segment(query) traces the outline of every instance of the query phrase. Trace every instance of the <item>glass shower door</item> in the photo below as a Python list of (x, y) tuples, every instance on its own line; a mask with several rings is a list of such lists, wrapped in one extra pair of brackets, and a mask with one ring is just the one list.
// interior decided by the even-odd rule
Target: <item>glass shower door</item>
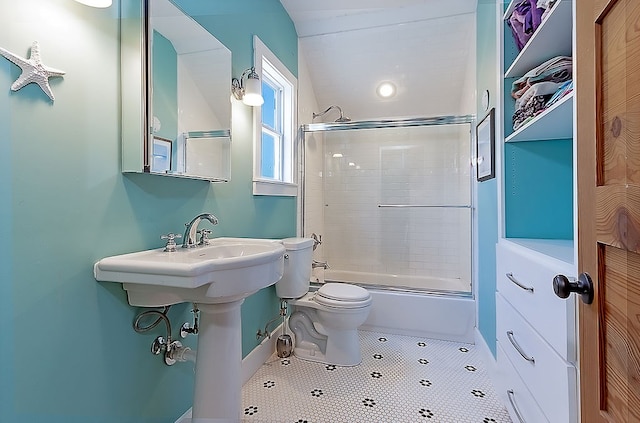
[(331, 267), (322, 274), (324, 279), (401, 289), (471, 293), (472, 210), (471, 205), (471, 184), (472, 180), (470, 124), (410, 127), (327, 131), (320, 137), (315, 133), (316, 148), (312, 154), (322, 158), (323, 168), (319, 174), (322, 181), (322, 195), (305, 196), (305, 210), (321, 201), (322, 214), (307, 225), (305, 220), (305, 233), (323, 233), (322, 258)]

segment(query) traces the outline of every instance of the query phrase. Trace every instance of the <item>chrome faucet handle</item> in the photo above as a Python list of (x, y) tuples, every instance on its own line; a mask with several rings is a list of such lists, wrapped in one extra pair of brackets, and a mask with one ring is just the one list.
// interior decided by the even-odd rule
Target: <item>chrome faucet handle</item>
[(318, 235), (314, 233), (312, 233), (311, 237), (313, 240), (313, 251), (315, 251), (316, 250), (318, 246), (322, 244), (322, 235)]
[(197, 231), (197, 232), (200, 236), (200, 240), (198, 244), (200, 246), (209, 245), (209, 240), (208, 236), (214, 231), (207, 229), (202, 229)]
[(183, 236), (179, 234), (169, 233), (170, 234), (162, 235), (160, 239), (167, 240), (167, 242), (163, 251), (168, 252), (175, 252), (176, 250), (176, 246), (175, 239), (183, 238), (181, 237)]

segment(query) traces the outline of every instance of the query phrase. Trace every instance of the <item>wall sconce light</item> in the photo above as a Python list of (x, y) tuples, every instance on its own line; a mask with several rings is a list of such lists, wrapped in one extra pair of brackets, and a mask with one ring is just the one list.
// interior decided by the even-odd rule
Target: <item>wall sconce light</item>
[(234, 97), (238, 100), (242, 100), (245, 105), (252, 106), (259, 106), (263, 104), (264, 100), (261, 94), (261, 83), (259, 75), (255, 72), (255, 68), (251, 67), (243, 72), (240, 79), (234, 78), (232, 80), (232, 85), (231, 90)]
[(112, 4), (112, 0), (74, 0), (77, 2), (93, 7), (101, 8), (105, 8), (111, 6)]

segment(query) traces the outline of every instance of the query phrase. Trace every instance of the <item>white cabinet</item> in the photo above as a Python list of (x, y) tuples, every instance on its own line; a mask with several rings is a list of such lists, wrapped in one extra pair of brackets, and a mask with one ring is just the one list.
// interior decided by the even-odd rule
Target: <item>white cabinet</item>
[(573, 43), (574, 3), (570, 0), (558, 0), (521, 51), (517, 51), (507, 20), (516, 4), (523, 0), (514, 0), (505, 10), (501, 44), (504, 91), (501, 98), (503, 137), (501, 144), (503, 168), (500, 194), (501, 230), (496, 252), (496, 317), (498, 381), (499, 391), (515, 423), (578, 423), (576, 323), (576, 302), (574, 296), (564, 301), (554, 295), (552, 282), (555, 275), (576, 276), (575, 257), (575, 164), (574, 121), (575, 97), (571, 92), (540, 111), (513, 131), (512, 116), (515, 110), (515, 101), (510, 94), (513, 83), (542, 63), (559, 56), (572, 56)]
[(499, 342), (497, 348), (497, 385), (500, 389), (499, 394), (503, 402), (506, 406), (514, 423), (551, 423), (544, 414), (526, 385), (517, 373)]
[(536, 413), (541, 412), (550, 423), (577, 423), (577, 375), (575, 363), (576, 347), (574, 341), (576, 332), (575, 323), (575, 300), (563, 301), (553, 294), (552, 279), (557, 273), (570, 274), (574, 267), (567, 263), (536, 252), (503, 239), (497, 246), (497, 282), (498, 290), (496, 294), (497, 340), (499, 354), (498, 365), (503, 376), (498, 382), (501, 394), (509, 400), (507, 404), (514, 420), (532, 423), (541, 422)]
[(497, 290), (501, 296), (513, 306), (530, 326), (565, 360), (575, 362), (576, 358), (576, 347), (572, 341), (575, 337), (575, 301), (561, 299), (556, 296), (552, 288), (552, 283), (554, 276), (559, 274), (570, 275), (574, 273), (573, 266), (567, 263), (509, 241), (502, 241), (497, 247), (497, 262), (496, 266), (497, 282)]

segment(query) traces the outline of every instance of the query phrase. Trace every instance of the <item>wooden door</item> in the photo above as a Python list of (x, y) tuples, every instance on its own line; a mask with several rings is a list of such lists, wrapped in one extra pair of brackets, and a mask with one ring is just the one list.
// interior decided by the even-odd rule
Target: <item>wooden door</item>
[(589, 306), (580, 301), (579, 314), (580, 381), (581, 422), (640, 422), (640, 0), (573, 0), (576, 5), (577, 50), (576, 56), (578, 179), (578, 271), (591, 274), (595, 289), (595, 299)]

